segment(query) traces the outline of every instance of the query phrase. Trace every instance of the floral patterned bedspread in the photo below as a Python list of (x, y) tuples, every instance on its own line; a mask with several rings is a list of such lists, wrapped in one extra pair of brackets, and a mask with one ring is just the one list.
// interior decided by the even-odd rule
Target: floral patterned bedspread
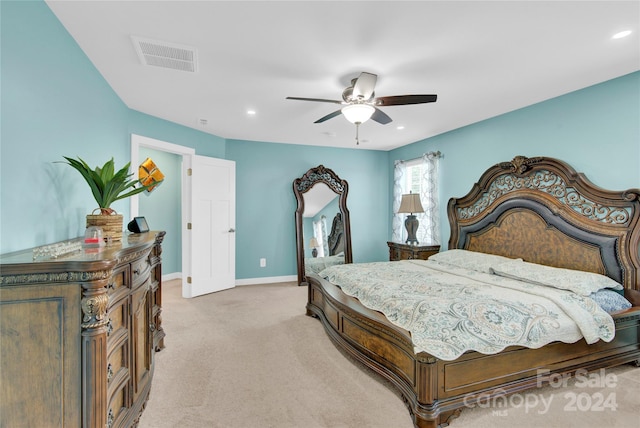
[(614, 338), (615, 328), (613, 319), (592, 300), (569, 291), (538, 285), (427, 260), (404, 260), (402, 261), (349, 264), (330, 267), (320, 272), (320, 276), (339, 286), (345, 293), (358, 299), (364, 306), (383, 313), (390, 322), (410, 332), (416, 352), (425, 352), (444, 360), (452, 360), (471, 350), (486, 354), (495, 354), (512, 345), (537, 348), (554, 341), (573, 343), (584, 337), (588, 344), (601, 340), (608, 342)]
[(309, 272), (318, 273), (324, 269), (331, 266), (340, 264), (344, 264), (344, 254), (331, 256), (311, 258), (305, 258), (305, 269), (308, 269)]

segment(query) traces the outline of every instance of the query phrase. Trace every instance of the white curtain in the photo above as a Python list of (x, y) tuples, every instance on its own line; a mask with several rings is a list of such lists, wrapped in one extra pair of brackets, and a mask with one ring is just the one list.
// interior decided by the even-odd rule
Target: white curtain
[(441, 153), (430, 152), (423, 155), (421, 161), (422, 178), (420, 199), (425, 212), (417, 214), (419, 222), (419, 227), (416, 236), (419, 242), (426, 245), (436, 244), (440, 244), (440, 238), (438, 192), (438, 160)]
[[(420, 189), (420, 199), (425, 212), (415, 214), (419, 222), (419, 226), (416, 236), (419, 244), (426, 245), (440, 244), (440, 237), (438, 187), (438, 160), (441, 156), (440, 152), (429, 152), (422, 156), (420, 162), (422, 174)], [(409, 189), (405, 187), (407, 182), (406, 176), (407, 172), (406, 161), (396, 160), (394, 164), (394, 188), (392, 230), (392, 241), (404, 243), (406, 234), (404, 223), (406, 215), (397, 213), (400, 206), (402, 194), (409, 193)]]
[(322, 214), (321, 219), (321, 231), (323, 243), (322, 244), (322, 257), (329, 256), (328, 238), (327, 223), (326, 216)]
[(393, 203), (392, 234), (392, 242), (404, 242), (403, 236), (404, 224), (404, 215), (396, 213), (400, 209), (401, 198), (403, 191), (403, 183), (406, 172), (406, 165), (404, 161), (400, 160), (396, 160), (394, 164), (394, 183), (393, 192), (394, 196)]
[(327, 227), (326, 216), (322, 215), (319, 221), (313, 222), (314, 234), (317, 240), (319, 245), (318, 252), (318, 257), (324, 257), (329, 254), (328, 241)]

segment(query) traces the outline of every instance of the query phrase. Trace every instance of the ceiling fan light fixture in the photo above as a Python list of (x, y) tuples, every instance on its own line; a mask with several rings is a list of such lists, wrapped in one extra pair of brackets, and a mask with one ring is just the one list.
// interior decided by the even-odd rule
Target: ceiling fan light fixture
[(625, 30), (617, 33), (612, 36), (613, 39), (620, 39), (628, 36), (633, 32), (630, 30)]
[(344, 107), (341, 110), (342, 113), (348, 121), (355, 124), (359, 123), (363, 123), (370, 119), (376, 109), (373, 106), (365, 104), (352, 104)]

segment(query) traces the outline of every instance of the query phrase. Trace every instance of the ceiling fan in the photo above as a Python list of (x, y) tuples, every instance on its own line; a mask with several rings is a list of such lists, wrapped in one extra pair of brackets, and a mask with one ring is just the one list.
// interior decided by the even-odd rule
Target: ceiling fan
[(287, 99), (296, 100), (333, 103), (344, 105), (341, 109), (333, 112), (317, 120), (313, 123), (320, 123), (342, 114), (351, 122), (355, 124), (361, 124), (370, 118), (375, 121), (382, 124), (388, 124), (393, 120), (377, 107), (416, 104), (435, 102), (437, 99), (437, 95), (408, 95), (376, 97), (374, 90), (377, 79), (377, 75), (370, 73), (362, 72), (360, 76), (351, 80), (351, 85), (345, 89), (342, 94), (343, 101), (326, 99), (293, 97), (287, 97)]
[(351, 86), (345, 88), (342, 94), (343, 101), (315, 98), (287, 97), (287, 99), (331, 103), (344, 105), (345, 106), (317, 120), (313, 123), (322, 123), (341, 114), (344, 115), (347, 120), (356, 125), (356, 141), (359, 145), (358, 132), (358, 126), (369, 119), (371, 119), (381, 124), (389, 124), (392, 120), (388, 115), (378, 108), (388, 106), (417, 104), (435, 102), (437, 99), (437, 95), (403, 95), (397, 96), (375, 97), (374, 89), (377, 79), (377, 75), (371, 73), (363, 72), (358, 77), (351, 80)]

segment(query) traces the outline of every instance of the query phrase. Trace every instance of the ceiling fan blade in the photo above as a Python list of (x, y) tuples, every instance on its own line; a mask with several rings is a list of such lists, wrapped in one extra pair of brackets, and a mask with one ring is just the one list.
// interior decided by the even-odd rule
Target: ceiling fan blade
[(389, 116), (379, 109), (377, 107), (371, 117), (371, 119), (379, 123), (384, 125), (390, 123), (392, 120)]
[(403, 95), (399, 96), (395, 96), (379, 97), (374, 100), (375, 106), (382, 106), (405, 105), (413, 104), (428, 103), (435, 102), (437, 99), (437, 95)]
[(369, 100), (373, 96), (376, 83), (377, 79), (377, 75), (365, 72), (362, 72), (354, 84), (353, 89), (352, 95), (354, 99), (360, 98), (364, 100)]
[(343, 104), (344, 102), (343, 101), (335, 100), (324, 99), (312, 98), (292, 97), (286, 97), (286, 99), (295, 100), (309, 101), (320, 102), (325, 102), (339, 104)]
[(315, 123), (321, 123), (332, 118), (337, 116), (341, 114), (341, 110), (337, 110), (321, 118), (314, 122)]

